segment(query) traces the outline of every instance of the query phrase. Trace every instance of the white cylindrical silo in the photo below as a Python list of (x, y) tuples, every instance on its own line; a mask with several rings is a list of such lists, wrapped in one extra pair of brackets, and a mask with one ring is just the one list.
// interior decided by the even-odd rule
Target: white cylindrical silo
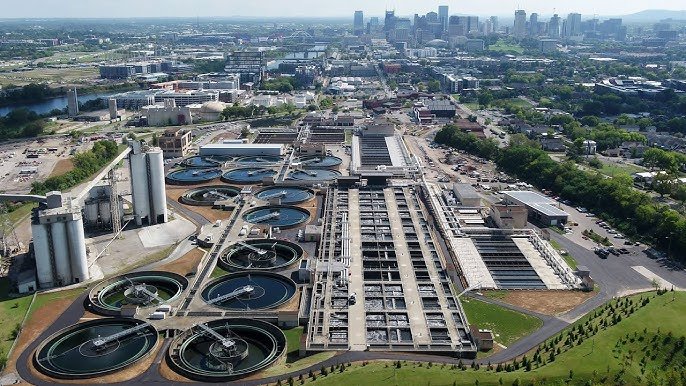
[(152, 200), (151, 209), (154, 209), (154, 213), (151, 213), (151, 223), (163, 223), (167, 222), (167, 211), (165, 189), (164, 163), (162, 150), (158, 148), (154, 148), (147, 152), (150, 172), (150, 178), (149, 183), (152, 191), (151, 198)]
[(133, 151), (129, 157), (131, 178), (132, 200), (134, 214), (137, 225), (142, 225), (142, 218), (147, 217), (150, 211), (149, 203), (148, 190), (147, 165), (146, 164), (145, 153), (134, 154)]
[(41, 288), (49, 288), (54, 286), (54, 283), (52, 275), (51, 258), (47, 227), (51, 225), (47, 224), (32, 224), (32, 230), (33, 242), (38, 280), (38, 286)]
[(72, 276), (70, 260), (69, 240), (67, 234), (66, 223), (62, 222), (56, 222), (51, 224), (53, 253), (55, 265), (56, 277), (54, 281), (56, 286), (68, 285), (72, 283)]
[(75, 220), (67, 222), (67, 226), (70, 250), (71, 254), (71, 265), (73, 282), (82, 282), (89, 279), (89, 274), (84, 232), (83, 221), (80, 216)]

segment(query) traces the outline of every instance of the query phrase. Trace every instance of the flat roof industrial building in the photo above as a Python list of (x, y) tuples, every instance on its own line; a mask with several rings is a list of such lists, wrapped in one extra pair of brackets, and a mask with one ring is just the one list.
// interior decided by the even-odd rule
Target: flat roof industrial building
[(528, 191), (503, 191), (505, 204), (514, 204), (523, 205), (527, 208), (529, 219), (545, 225), (561, 225), (566, 223), (568, 219), (568, 214), (557, 207), (558, 204), (553, 200), (534, 192)]

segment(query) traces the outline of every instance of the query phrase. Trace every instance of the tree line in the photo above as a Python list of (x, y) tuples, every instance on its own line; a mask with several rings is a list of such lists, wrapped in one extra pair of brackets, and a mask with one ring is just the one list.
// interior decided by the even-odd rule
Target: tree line
[(500, 170), (532, 184), (541, 189), (547, 189), (564, 198), (589, 209), (629, 236), (641, 239), (667, 250), (673, 256), (683, 260), (686, 256), (686, 217), (677, 211), (666, 205), (654, 202), (650, 196), (633, 188), (633, 181), (629, 178), (608, 178), (598, 173), (580, 170), (573, 162), (558, 163), (531, 141), (519, 140), (516, 136), (509, 146), (502, 149), (494, 148), (471, 134), (464, 133), (455, 125), (446, 125), (435, 137), (436, 142), (466, 151), (494, 161)]

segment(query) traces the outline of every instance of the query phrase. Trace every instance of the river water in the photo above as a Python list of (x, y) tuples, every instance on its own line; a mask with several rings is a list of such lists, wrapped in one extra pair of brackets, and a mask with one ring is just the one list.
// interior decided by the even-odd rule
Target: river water
[[(26, 108), (39, 114), (45, 114), (55, 109), (63, 109), (67, 107), (67, 96), (66, 96), (49, 99), (41, 102), (24, 104), (4, 107), (0, 107), (0, 116), (5, 116), (11, 111), (18, 108)], [(117, 93), (109, 92), (111, 93), (98, 93), (81, 95), (77, 96), (80, 103), (84, 103), (88, 101), (100, 98), (106, 98)]]

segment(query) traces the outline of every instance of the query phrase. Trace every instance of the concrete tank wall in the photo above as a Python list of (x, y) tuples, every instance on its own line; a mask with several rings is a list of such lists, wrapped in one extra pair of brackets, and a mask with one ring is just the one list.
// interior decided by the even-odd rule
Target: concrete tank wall
[(162, 149), (154, 149), (147, 153), (149, 161), (150, 173), (150, 178), (149, 182), (152, 192), (151, 196), (153, 209), (155, 213), (150, 214), (160, 221), (154, 221), (155, 222), (167, 222), (167, 210), (165, 190), (165, 185), (164, 162)]
[(49, 288), (53, 286), (53, 282), (49, 242), (48, 236), (47, 225), (39, 224), (31, 224), (32, 232), (37, 274), (38, 278), (38, 284), (40, 288)]
[(147, 217), (150, 212), (148, 193), (148, 187), (147, 168), (145, 158), (145, 153), (135, 154), (131, 152), (129, 161), (130, 165), (132, 200), (134, 211), (135, 220), (138, 226), (142, 225), (142, 218)]
[(80, 217), (76, 220), (70, 221), (67, 224), (70, 252), (71, 252), (71, 262), (73, 282), (82, 282), (89, 279), (88, 262), (85, 241), (83, 221)]
[(56, 286), (72, 284), (72, 273), (70, 259), (69, 241), (68, 239), (66, 223), (62, 222), (51, 223), (53, 251), (57, 277), (54, 280)]

